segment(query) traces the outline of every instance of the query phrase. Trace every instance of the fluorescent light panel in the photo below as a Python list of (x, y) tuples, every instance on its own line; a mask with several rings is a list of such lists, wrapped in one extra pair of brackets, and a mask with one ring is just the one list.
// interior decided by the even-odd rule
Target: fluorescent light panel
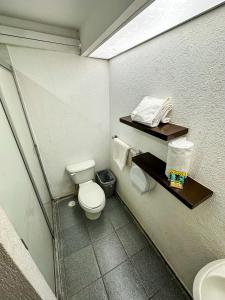
[(204, 12), (224, 2), (220, 0), (156, 0), (142, 11), (128, 23), (113, 35), (89, 55), (91, 56), (89, 57), (105, 59), (109, 59), (131, 48), (148, 40), (167, 30)]

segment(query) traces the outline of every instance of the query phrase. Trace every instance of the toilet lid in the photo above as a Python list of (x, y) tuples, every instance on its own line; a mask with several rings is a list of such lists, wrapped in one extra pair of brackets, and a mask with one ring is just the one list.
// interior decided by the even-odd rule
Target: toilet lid
[(92, 209), (96, 208), (103, 204), (105, 197), (104, 191), (102, 189), (99, 185), (92, 181), (85, 183), (80, 185), (79, 190), (78, 199), (79, 197), (79, 202), (85, 207)]

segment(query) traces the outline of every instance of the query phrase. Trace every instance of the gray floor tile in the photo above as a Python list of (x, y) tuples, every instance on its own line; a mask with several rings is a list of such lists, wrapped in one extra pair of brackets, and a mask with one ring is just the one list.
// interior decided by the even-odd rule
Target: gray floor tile
[(107, 235), (113, 232), (114, 230), (109, 220), (106, 215), (102, 214), (99, 219), (95, 220), (90, 220), (86, 219), (86, 222), (91, 239), (94, 242), (105, 237)]
[(116, 230), (124, 226), (130, 222), (131, 220), (130, 216), (128, 214), (125, 210), (122, 205), (120, 206), (119, 206), (110, 210), (107, 212), (107, 216), (109, 217), (112, 224), (115, 229)]
[(135, 271), (130, 263), (126, 261), (110, 272), (106, 274), (103, 278), (109, 298), (111, 300), (140, 300), (147, 299), (147, 296), (143, 288), (140, 284), (138, 280), (137, 273), (136, 275)]
[(149, 297), (153, 296), (157, 292), (165, 286), (169, 282), (174, 278), (172, 274), (168, 269), (165, 263), (151, 247), (146, 247), (131, 258), (134, 266), (141, 278), (144, 287)]
[[(58, 232), (60, 232), (60, 242), (64, 251), (63, 257), (61, 253), (60, 264), (65, 276), (63, 276), (68, 292), (69, 300), (104, 300), (108, 299), (117, 300), (137, 300), (142, 299), (165, 300), (190, 300), (183, 288), (171, 273), (164, 262), (147, 241), (144, 236), (123, 208), (123, 206), (116, 195), (106, 200), (106, 206), (100, 219), (93, 221), (87, 220), (83, 210), (78, 205), (72, 208), (68, 207), (68, 202), (74, 199), (68, 198), (54, 205), (54, 209), (58, 210), (59, 217)], [(99, 269), (100, 265), (107, 291), (106, 293)], [(131, 260), (127, 260), (127, 253)], [(96, 256), (98, 261), (97, 265)]]
[(148, 245), (148, 243), (145, 237), (135, 224), (133, 222), (116, 231), (118, 232), (117, 233), (129, 257), (133, 255)]
[(74, 295), (70, 300), (106, 300), (108, 299), (102, 279), (99, 279), (89, 286), (80, 291), (79, 293)]
[(74, 225), (78, 225), (85, 221), (85, 218), (83, 210), (82, 210), (77, 201), (77, 205), (73, 207), (69, 207), (68, 204), (69, 201), (74, 200), (70, 198), (59, 202), (59, 208), (60, 226), (60, 230), (63, 230), (70, 227)]
[(114, 231), (113, 233), (100, 240), (94, 244), (94, 249), (98, 262), (102, 275), (111, 270), (120, 264), (128, 258), (126, 254), (120, 241)]
[(63, 209), (67, 208), (68, 207), (68, 203), (71, 201), (77, 201), (77, 197), (73, 196), (65, 198), (61, 200), (60, 200), (57, 202), (60, 210)]
[(174, 279), (165, 285), (164, 286), (156, 295), (151, 298), (153, 300), (191, 300), (191, 298), (187, 295), (184, 292), (183, 288), (178, 284), (177, 280)]
[(115, 208), (121, 207), (121, 203), (118, 197), (119, 196), (114, 195), (116, 196), (109, 197), (111, 198), (106, 199), (106, 204), (104, 210), (108, 212), (109, 211)]
[(62, 244), (64, 256), (65, 257), (76, 251), (80, 250), (82, 248), (87, 246), (91, 244), (91, 241), (88, 233), (87, 228), (84, 222), (80, 223), (82, 224), (77, 224), (73, 226), (63, 230), (61, 233), (62, 239)]
[(92, 246), (88, 246), (72, 254), (65, 259), (66, 279), (68, 294), (70, 296), (72, 296), (83, 288), (89, 285), (100, 277), (100, 272), (97, 264)]

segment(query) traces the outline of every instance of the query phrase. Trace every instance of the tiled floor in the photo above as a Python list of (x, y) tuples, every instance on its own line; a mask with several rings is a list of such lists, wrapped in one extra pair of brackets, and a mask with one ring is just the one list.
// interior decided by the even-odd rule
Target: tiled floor
[(68, 198), (57, 203), (54, 209), (58, 210), (59, 220), (59, 233), (62, 252), (60, 261), (61, 267), (65, 273), (64, 287), (69, 300), (140, 300), (144, 299), (161, 300), (186, 300), (190, 299), (161, 258), (155, 251), (138, 228), (131, 217), (127, 212), (117, 196), (108, 199), (103, 213), (99, 219), (95, 221), (91, 221), (87, 219), (78, 204), (74, 207), (69, 207), (68, 202), (73, 200)]

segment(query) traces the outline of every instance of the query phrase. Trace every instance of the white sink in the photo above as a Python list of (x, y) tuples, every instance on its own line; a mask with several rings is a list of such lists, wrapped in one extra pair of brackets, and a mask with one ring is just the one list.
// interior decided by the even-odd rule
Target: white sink
[(225, 298), (225, 259), (220, 259), (222, 260), (217, 260), (208, 264), (199, 271), (195, 278), (193, 286), (193, 294), (194, 300), (224, 300)]

